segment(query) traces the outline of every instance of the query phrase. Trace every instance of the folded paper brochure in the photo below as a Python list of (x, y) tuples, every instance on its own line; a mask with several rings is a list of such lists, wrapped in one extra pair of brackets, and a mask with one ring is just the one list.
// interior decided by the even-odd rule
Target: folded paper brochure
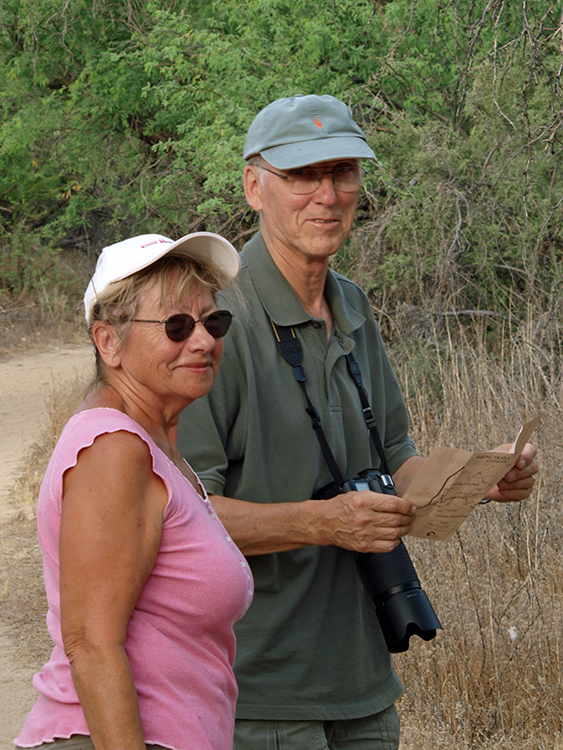
[(487, 495), (502, 477), (513, 467), (541, 418), (541, 413), (522, 427), (509, 453), (496, 451), (472, 453), (468, 451), (442, 447), (435, 448), (430, 454), (424, 465), (404, 495), (409, 500), (418, 508), (411, 536), (447, 542), (472, 511)]

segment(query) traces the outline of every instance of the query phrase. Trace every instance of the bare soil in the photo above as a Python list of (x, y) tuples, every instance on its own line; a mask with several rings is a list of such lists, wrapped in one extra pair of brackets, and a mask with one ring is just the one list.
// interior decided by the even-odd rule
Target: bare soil
[(28, 497), (16, 483), (22, 474), (33, 470), (34, 446), (42, 437), (48, 425), (50, 394), (68, 382), (70, 388), (80, 379), (86, 384), (93, 374), (94, 360), (91, 345), (66, 346), (51, 345), (42, 349), (36, 348), (0, 359), (0, 647), (0, 750), (13, 748), (13, 738), (18, 735), (36, 696), (32, 683), (32, 677), (47, 659), (51, 648), (45, 625), (46, 608), (43, 587), (41, 560), (35, 526), (34, 497)]

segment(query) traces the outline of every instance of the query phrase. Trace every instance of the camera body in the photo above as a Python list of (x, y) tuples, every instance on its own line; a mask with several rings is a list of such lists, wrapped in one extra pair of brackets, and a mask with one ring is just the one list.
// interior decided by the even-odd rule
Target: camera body
[[(426, 594), (423, 590), (405, 545), (401, 542), (393, 551), (388, 553), (356, 553), (356, 563), (362, 579), (375, 606), (376, 612), (388, 649), (392, 653), (408, 651), (410, 635), (416, 635), (427, 641), (435, 637), (437, 629), (441, 629), (440, 623)], [(339, 489), (334, 482), (316, 493), (316, 497), (327, 499), (341, 492), (369, 490), (384, 494), (397, 495), (391, 476), (371, 467), (359, 473), (357, 477), (345, 481)]]

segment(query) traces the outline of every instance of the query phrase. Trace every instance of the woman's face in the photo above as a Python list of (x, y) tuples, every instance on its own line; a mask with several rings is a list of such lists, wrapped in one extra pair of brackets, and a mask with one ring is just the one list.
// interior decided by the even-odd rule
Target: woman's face
[[(146, 398), (151, 394), (151, 400), (155, 398), (164, 402), (190, 402), (207, 394), (211, 388), (219, 366), (223, 351), (223, 341), (212, 337), (201, 322), (196, 323), (189, 337), (183, 341), (177, 342), (171, 341), (166, 334), (164, 324), (148, 322), (134, 322), (119, 354), (121, 367), (132, 387)], [(177, 302), (174, 298), (174, 288), (165, 304), (161, 304), (158, 284), (154, 281), (148, 283), (142, 292), (142, 301), (134, 318), (146, 320), (160, 321), (179, 313), (187, 313), (197, 321), (218, 309), (210, 292), (200, 287), (192, 288)]]

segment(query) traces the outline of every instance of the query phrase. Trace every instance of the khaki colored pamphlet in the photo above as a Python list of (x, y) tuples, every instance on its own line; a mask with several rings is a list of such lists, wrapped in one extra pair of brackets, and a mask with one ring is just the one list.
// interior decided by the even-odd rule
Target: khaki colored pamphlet
[(509, 452), (492, 452), (472, 453), (468, 451), (442, 447), (435, 448), (430, 454), (424, 465), (403, 496), (418, 507), (411, 535), (432, 540), (447, 541), (480, 502), (515, 464), (523, 449), (541, 418), (541, 414), (523, 426)]

